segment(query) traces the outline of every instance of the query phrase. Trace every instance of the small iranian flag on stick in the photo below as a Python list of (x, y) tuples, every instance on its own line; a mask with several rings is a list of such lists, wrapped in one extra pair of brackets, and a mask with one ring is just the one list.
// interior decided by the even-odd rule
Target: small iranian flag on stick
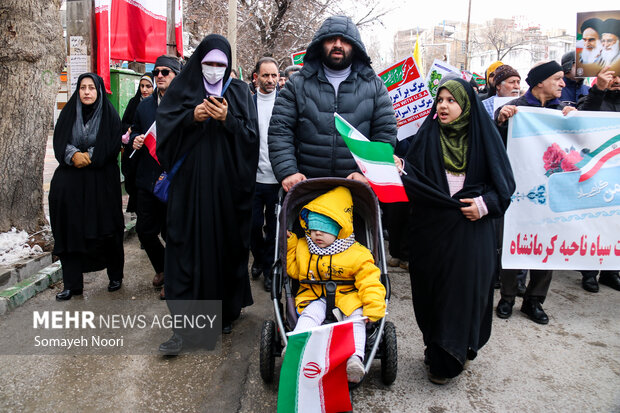
[(371, 187), (380, 201), (385, 203), (402, 202), (408, 202), (408, 200), (399, 174), (393, 158), (394, 153), (393, 148), (390, 144), (383, 142), (371, 142), (338, 114), (334, 112), (336, 127), (347, 145), (362, 172), (368, 180)]
[(348, 411), (352, 410), (347, 380), (346, 367), (347, 360), (355, 351), (353, 335), (352, 320), (317, 327), (308, 331), (297, 333), (289, 333), (287, 348), (280, 375), (277, 409), (277, 413), (308, 412), (327, 413)]
[(598, 148), (585, 156), (583, 160), (576, 164), (575, 166), (581, 170), (581, 174), (578, 182), (583, 182), (594, 176), (608, 160), (617, 155), (620, 155), (620, 135), (616, 135), (603, 144)]
[[(156, 122), (154, 122), (150, 127), (145, 134), (145, 139), (144, 137), (143, 145), (147, 147), (149, 153), (159, 165), (160, 163), (156, 154)], [(129, 157), (131, 159), (137, 150), (135, 148)]]

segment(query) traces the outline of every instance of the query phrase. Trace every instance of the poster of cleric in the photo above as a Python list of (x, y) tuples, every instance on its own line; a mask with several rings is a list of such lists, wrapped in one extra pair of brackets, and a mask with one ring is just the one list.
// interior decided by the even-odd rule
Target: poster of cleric
[(617, 73), (620, 73), (620, 11), (600, 11), (598, 12), (591, 12), (577, 13), (576, 74), (579, 77), (595, 77), (604, 68), (608, 67)]
[(587, 270), (616, 270), (620, 268), (620, 113), (574, 111), (565, 116), (560, 111), (547, 109), (522, 107), (509, 123), (507, 149), (517, 187), (505, 216), (502, 258), (504, 268)]

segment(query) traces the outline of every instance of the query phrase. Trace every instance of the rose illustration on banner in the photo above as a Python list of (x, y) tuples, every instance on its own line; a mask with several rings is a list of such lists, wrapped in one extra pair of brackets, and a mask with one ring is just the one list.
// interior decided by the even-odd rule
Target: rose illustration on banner
[[(561, 148), (557, 143), (554, 143), (550, 146), (549, 146), (543, 155), (543, 159), (545, 171), (545, 175), (548, 177), (555, 173), (575, 171), (580, 170), (575, 165), (583, 159), (583, 156), (572, 147), (566, 150)], [(583, 150), (584, 153), (589, 152), (588, 148)]]

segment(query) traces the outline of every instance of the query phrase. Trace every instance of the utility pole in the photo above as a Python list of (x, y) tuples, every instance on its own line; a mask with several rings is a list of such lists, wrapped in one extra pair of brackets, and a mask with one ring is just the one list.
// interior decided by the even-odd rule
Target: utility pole
[(68, 74), (68, 96), (71, 96), (76, 87), (78, 77), (84, 72), (96, 72), (96, 60), (93, 55), (95, 38), (94, 9), (92, 0), (68, 0), (66, 6), (66, 30)]
[(231, 46), (231, 54), (232, 68), (237, 69), (237, 0), (229, 0), (228, 26), (228, 39)]
[(465, 43), (466, 41), (465, 56), (466, 60), (465, 61), (465, 70), (469, 70), (469, 43), (470, 25), (471, 5), (471, 0), (469, 0), (468, 11), (467, 25), (466, 32), (466, 38)]
[(167, 33), (166, 40), (167, 46), (166, 50), (168, 55), (177, 56), (177, 50), (175, 30), (175, 0), (167, 0)]

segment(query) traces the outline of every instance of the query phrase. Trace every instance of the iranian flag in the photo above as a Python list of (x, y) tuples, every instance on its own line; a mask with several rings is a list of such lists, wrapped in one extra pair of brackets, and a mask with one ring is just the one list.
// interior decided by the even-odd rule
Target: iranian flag
[(167, 15), (167, 2), (162, 0), (113, 0), (111, 11), (111, 25), (110, 54), (113, 59), (143, 62), (154, 62), (158, 56), (166, 53)]
[(369, 182), (371, 187), (380, 201), (385, 203), (402, 202), (408, 202), (408, 200), (399, 174), (393, 158), (393, 148), (390, 144), (383, 142), (371, 142), (338, 114), (334, 112), (336, 127), (352, 154), (360, 169)]
[(109, 31), (110, 25), (109, 21), (111, 0), (95, 0), (95, 12), (96, 44), (96, 71), (103, 79), (105, 88), (107, 93), (111, 93), (110, 74), (110, 42)]
[(575, 166), (581, 170), (581, 174), (578, 182), (583, 182), (594, 176), (608, 160), (615, 156), (620, 154), (620, 135), (616, 135), (603, 144), (598, 148), (585, 156), (583, 160), (576, 164)]
[(346, 364), (348, 359), (355, 351), (353, 335), (352, 319), (342, 322), (320, 326), (304, 332), (296, 333), (289, 333), (286, 353), (283, 362), (280, 375), (277, 409), (277, 413), (306, 412), (315, 412), (319, 413), (342, 412), (352, 410), (346, 372)]
[(146, 133), (145, 135), (144, 144), (148, 149), (150, 155), (156, 160), (158, 164), (160, 163), (156, 154), (156, 122), (153, 123)]
[(183, 4), (182, 0), (175, 0), (175, 37), (176, 41), (177, 53), (180, 57), (184, 57), (183, 52)]
[[(147, 147), (149, 153), (159, 165), (160, 163), (156, 154), (156, 122), (154, 122), (150, 127), (145, 134), (145, 138), (142, 144)], [(131, 159), (137, 150), (135, 148), (129, 157)]]

